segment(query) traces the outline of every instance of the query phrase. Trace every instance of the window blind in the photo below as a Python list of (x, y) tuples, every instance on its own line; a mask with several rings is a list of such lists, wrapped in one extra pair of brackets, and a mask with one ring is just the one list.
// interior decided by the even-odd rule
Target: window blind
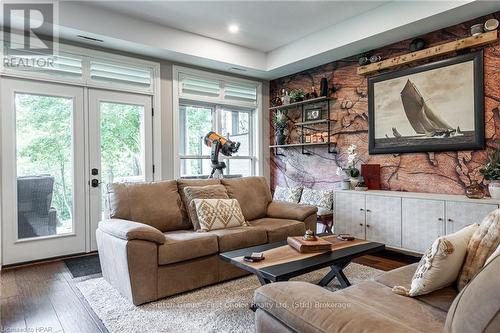
[(239, 84), (226, 83), (224, 89), (224, 99), (228, 100), (253, 101), (257, 101), (257, 90), (255, 86), (247, 86)]
[(180, 75), (180, 90), (181, 95), (183, 94), (205, 96), (210, 96), (215, 97), (220, 96), (220, 82), (217, 80), (213, 80), (189, 75)]
[(121, 65), (112, 64), (104, 62), (92, 61), (90, 63), (90, 76), (91, 80), (102, 82), (109, 82), (138, 87), (150, 87), (152, 84), (152, 73), (150, 70)]

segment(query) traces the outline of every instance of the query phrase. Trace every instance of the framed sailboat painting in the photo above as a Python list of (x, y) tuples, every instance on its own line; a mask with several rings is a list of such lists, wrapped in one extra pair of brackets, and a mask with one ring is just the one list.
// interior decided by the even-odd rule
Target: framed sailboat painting
[(479, 51), (415, 67), (368, 78), (369, 126), (369, 154), (471, 150), (484, 148), (483, 79), (483, 52)]

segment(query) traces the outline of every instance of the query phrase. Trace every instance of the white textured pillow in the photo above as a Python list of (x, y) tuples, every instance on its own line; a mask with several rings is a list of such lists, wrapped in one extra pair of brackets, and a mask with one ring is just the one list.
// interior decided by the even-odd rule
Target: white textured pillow
[(426, 250), (412, 279), (410, 290), (400, 286), (395, 286), (392, 292), (407, 296), (416, 296), (426, 294), (453, 284), (457, 279), (461, 268), (464, 262), (467, 250), (467, 245), (473, 234), (479, 226), (478, 224), (473, 224), (454, 233), (437, 238), (430, 248)]
[(328, 210), (332, 210), (333, 204), (333, 191), (323, 190), (316, 190), (305, 188), (302, 190), (302, 195), (299, 203), (306, 205), (311, 205), (328, 209)]
[(285, 202), (296, 203), (298, 203), (301, 197), (302, 192), (302, 188), (288, 188), (280, 186), (276, 186), (274, 193), (273, 200)]
[(206, 231), (229, 228), (233, 227), (246, 226), (248, 225), (243, 215), (239, 204), (236, 199), (193, 199), (200, 226), (200, 231)]

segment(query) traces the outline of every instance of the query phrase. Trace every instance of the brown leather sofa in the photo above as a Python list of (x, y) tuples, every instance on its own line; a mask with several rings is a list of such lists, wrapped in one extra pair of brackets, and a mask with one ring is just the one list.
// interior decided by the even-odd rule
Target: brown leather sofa
[[(217, 253), (284, 240), (288, 236), (303, 235), (306, 229), (316, 230), (316, 207), (278, 202), (273, 202), (269, 187), (263, 177), (248, 177), (234, 179), (174, 180), (151, 183), (132, 183), (112, 184), (108, 189), (109, 219), (100, 222), (96, 232), (99, 255), (104, 278), (124, 296), (137, 305), (164, 297), (245, 275), (246, 272), (220, 260)], [(203, 232), (197, 232), (192, 229), (183, 200), (183, 189), (188, 186), (201, 186), (219, 184), (225, 185), (229, 197), (237, 199), (244, 215), (250, 226)]]
[(392, 292), (392, 286), (401, 285), (409, 288), (413, 274), (418, 264), (406, 266), (383, 274), (373, 281), (366, 281), (339, 291), (331, 292), (318, 286), (302, 282), (282, 282), (263, 286), (256, 290), (254, 301), (258, 308), (256, 315), (256, 332), (271, 332), (275, 333), (294, 332), (372, 332), (395, 333), (406, 332), (487, 333), (500, 332), (500, 289), (499, 285), (500, 267), (500, 256), (497, 256), (478, 273), (472, 281), (459, 293), (451, 286), (425, 295), (413, 298), (398, 295)]

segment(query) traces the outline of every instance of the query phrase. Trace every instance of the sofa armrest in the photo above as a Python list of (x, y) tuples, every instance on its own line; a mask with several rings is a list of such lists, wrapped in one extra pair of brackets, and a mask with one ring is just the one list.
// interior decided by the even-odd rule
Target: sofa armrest
[(318, 209), (314, 206), (304, 205), (292, 203), (277, 201), (273, 201), (268, 205), (267, 212), (267, 216), (273, 218), (291, 219), (293, 220), (304, 221), (310, 216), (316, 214)]
[(157, 229), (151, 226), (141, 223), (127, 220), (119, 219), (107, 219), (100, 222), (98, 228), (103, 232), (121, 239), (130, 241), (131, 240), (141, 240), (153, 242), (159, 244), (165, 244), (165, 237), (163, 233)]

